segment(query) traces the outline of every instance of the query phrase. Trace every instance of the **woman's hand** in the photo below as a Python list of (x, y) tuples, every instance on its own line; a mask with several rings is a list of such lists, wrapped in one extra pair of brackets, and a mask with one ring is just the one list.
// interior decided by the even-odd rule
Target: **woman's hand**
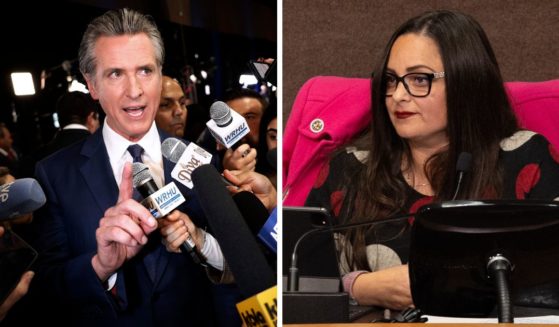
[(354, 297), (360, 305), (373, 305), (391, 309), (402, 310), (413, 305), (410, 286), (408, 265), (402, 265), (369, 273), (363, 274), (357, 277), (353, 285), (352, 292)]

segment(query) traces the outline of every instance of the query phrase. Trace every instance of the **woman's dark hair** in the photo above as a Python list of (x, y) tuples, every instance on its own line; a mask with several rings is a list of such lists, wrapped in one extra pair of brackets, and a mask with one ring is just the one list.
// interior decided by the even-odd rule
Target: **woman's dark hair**
[[(441, 10), (428, 12), (407, 21), (397, 29), (388, 42), (379, 65), (373, 73), (372, 86), (372, 121), (369, 130), (354, 143), (357, 147), (371, 151), (364, 168), (353, 176), (352, 191), (348, 196), (350, 201), (346, 211), (352, 222), (366, 220), (369, 216), (378, 219), (400, 212), (406, 203), (407, 186), (399, 176), (402, 162), (412, 162), (411, 154), (407, 144), (396, 132), (389, 118), (385, 101), (384, 75), (391, 49), (400, 36), (411, 33), (429, 37), (437, 44), (445, 72), (444, 82), (446, 91), (448, 147), (429, 158), (425, 166), (425, 171), (434, 192), (434, 201), (451, 200), (456, 184), (456, 163), (461, 152), (469, 152), (472, 156), (471, 169), (461, 188), (458, 198), (472, 199), (500, 195), (503, 177), (498, 162), (500, 141), (518, 131), (518, 123), (509, 103), (496, 58), (486, 35), (481, 26), (470, 16), (454, 11)], [(365, 251), (365, 235), (367, 231), (363, 229), (347, 233), (348, 239), (353, 245), (354, 255), (350, 262), (355, 268), (368, 269)]]

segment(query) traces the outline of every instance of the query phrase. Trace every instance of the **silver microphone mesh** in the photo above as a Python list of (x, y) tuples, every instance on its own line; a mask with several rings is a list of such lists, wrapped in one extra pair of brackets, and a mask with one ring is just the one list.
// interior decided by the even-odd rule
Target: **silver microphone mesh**
[(211, 105), (210, 110), (210, 116), (212, 120), (214, 120), (217, 125), (221, 127), (224, 126), (228, 125), (231, 121), (232, 119), (230, 111), (231, 111), (230, 107), (225, 103), (221, 101), (216, 101)]
[(183, 154), (187, 147), (185, 143), (176, 138), (166, 138), (162, 143), (161, 150), (163, 156), (172, 162), (177, 163)]
[(132, 164), (133, 181), (133, 185), (136, 189), (139, 186), (144, 184), (147, 180), (152, 179), (148, 166), (144, 164), (139, 162), (136, 162)]

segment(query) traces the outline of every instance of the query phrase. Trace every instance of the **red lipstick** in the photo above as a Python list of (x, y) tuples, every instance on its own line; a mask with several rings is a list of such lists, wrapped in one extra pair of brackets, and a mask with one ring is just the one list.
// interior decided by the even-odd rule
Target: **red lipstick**
[(415, 115), (416, 114), (412, 112), (399, 111), (395, 112), (396, 119), (404, 119), (408, 118), (413, 115)]

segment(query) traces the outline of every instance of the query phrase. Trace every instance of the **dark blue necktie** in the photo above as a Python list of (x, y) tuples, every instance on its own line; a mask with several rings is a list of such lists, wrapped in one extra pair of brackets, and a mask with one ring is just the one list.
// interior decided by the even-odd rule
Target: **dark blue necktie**
[(128, 151), (131, 155), (133, 159), (133, 162), (143, 162), (141, 156), (143, 154), (144, 150), (140, 145), (136, 144), (131, 144), (127, 149)]
[[(151, 280), (154, 281), (156, 273), (157, 261), (159, 254), (159, 246), (158, 248), (159, 240), (158, 233), (154, 231), (149, 237), (148, 243), (145, 245), (143, 250), (146, 252), (144, 259), (144, 264), (148, 272), (148, 274)], [(136, 144), (131, 144), (127, 149), (131, 155), (133, 159), (133, 163), (138, 162), (143, 162), (141, 157), (144, 151), (144, 150), (140, 145)], [(133, 198), (139, 201), (143, 198), (135, 188), (134, 191)]]
[[(143, 147), (137, 144), (131, 144), (127, 149), (133, 159), (133, 163), (134, 163), (138, 162), (143, 163), (142, 157), (141, 157), (144, 151)], [(133, 194), (133, 198), (139, 202), (143, 199), (143, 198), (138, 191), (134, 188)]]
[[(132, 157), (132, 162), (143, 162), (142, 157), (142, 153), (144, 153), (144, 147), (143, 149), (141, 145), (135, 144), (131, 144), (133, 145), (128, 146), (128, 152)], [(134, 193), (131, 197), (135, 200), (139, 202), (143, 200), (142, 196), (138, 190), (134, 188)]]

